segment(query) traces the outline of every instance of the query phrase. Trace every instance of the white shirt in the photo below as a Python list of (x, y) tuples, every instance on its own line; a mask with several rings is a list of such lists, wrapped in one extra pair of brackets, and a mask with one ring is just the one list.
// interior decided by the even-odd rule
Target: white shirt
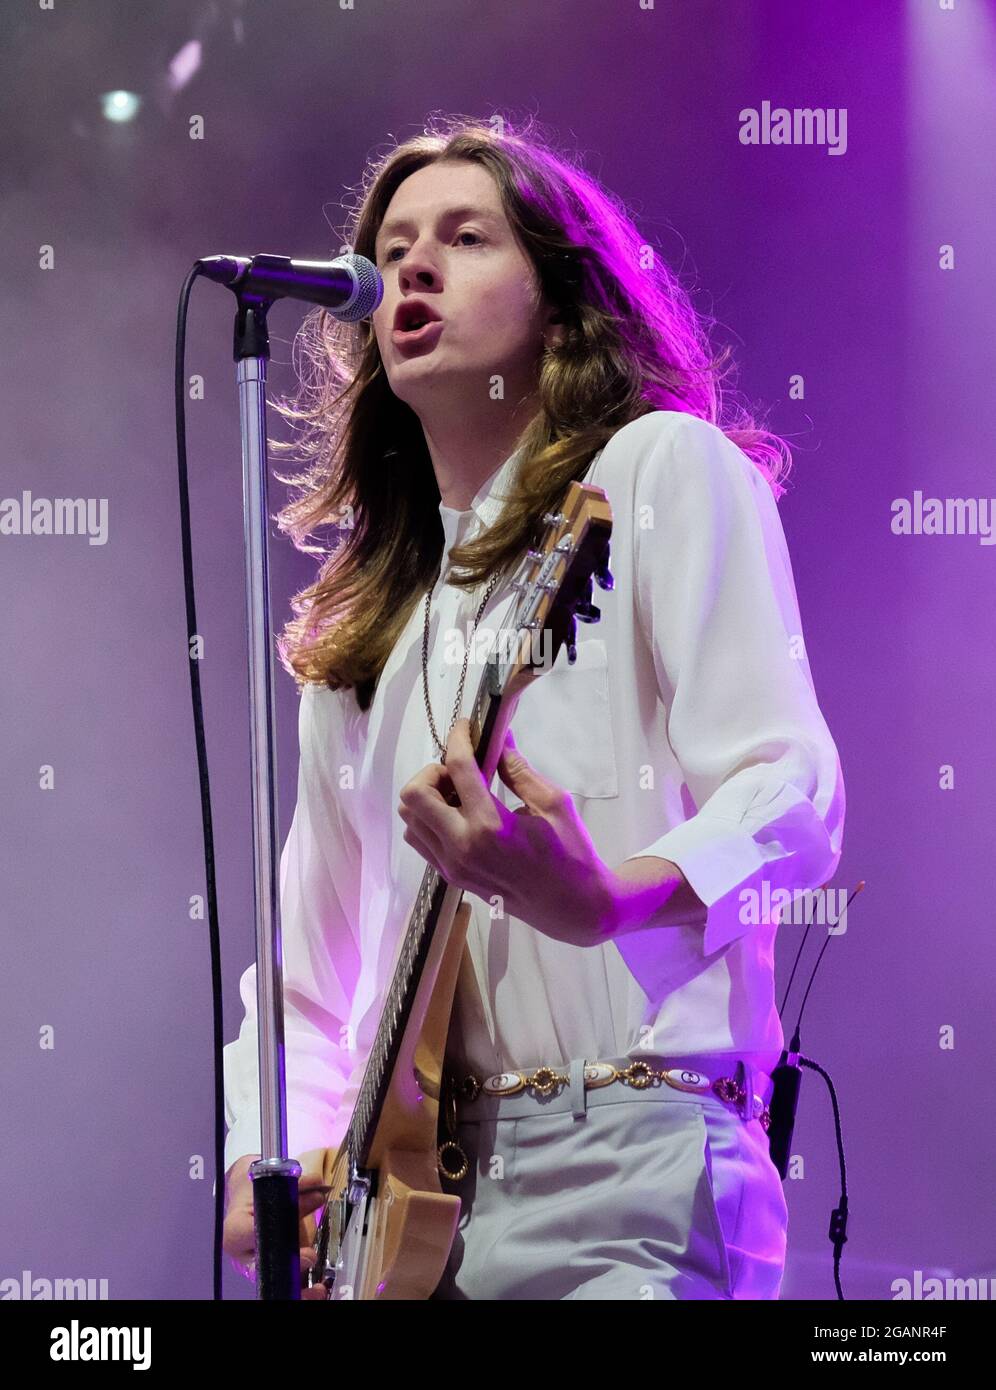
[[(653, 411), (619, 429), (595, 458), (585, 480), (605, 490), (613, 512), (610, 559), (614, 590), (592, 590), (602, 621), (578, 625), (576, 664), (562, 647), (555, 666), (525, 688), (511, 722), (517, 746), (537, 770), (571, 793), (598, 853), (611, 868), (644, 854), (676, 863), (709, 911), (703, 927), (650, 926), (594, 948), (564, 945), (510, 915), (493, 919), (487, 901), (465, 893), (474, 910), (467, 937), (474, 977), (460, 976), (448, 1054), (478, 1074), (651, 1052), (663, 1056), (727, 1051), (770, 1073), (785, 1041), (773, 998), (774, 923), (754, 924), (741, 895), (752, 889), (815, 889), (830, 879), (840, 859), (845, 803), (839, 756), (814, 695), (784, 532), (771, 489), (754, 464), (714, 425), (680, 412)], [(369, 710), (359, 712), (353, 692), (309, 685), (300, 696), (298, 802), (280, 862), (289, 1153), (339, 1145), (349, 1121), (399, 944), (426, 866), (397, 813), (400, 789), (427, 763), (439, 761), (425, 714), (421, 667), (424, 602), (420, 601), (385, 667)], [(260, 1150), (254, 964), (240, 979), (245, 1015), (238, 1040), (224, 1049), (228, 1133), (225, 1164)], [(447, 641), (472, 623), (484, 588), (470, 594), (447, 583), (446, 564), (430, 600), (430, 694), (436, 726), (445, 742), (463, 660), (445, 659)], [(487, 481), (464, 512), (439, 504), (448, 548), (494, 520), (519, 457), (515, 452)], [(499, 585), (478, 628), (497, 631), (514, 609), (515, 592)], [(469, 716), (483, 667), (471, 651), (460, 714)], [(491, 791), (509, 808), (522, 804), (496, 775)]]

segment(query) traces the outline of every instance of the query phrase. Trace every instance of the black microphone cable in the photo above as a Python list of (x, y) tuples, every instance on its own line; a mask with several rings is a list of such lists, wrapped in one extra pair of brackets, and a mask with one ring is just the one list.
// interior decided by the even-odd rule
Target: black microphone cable
[[(773, 1089), (769, 1105), (770, 1121), (768, 1135), (770, 1156), (784, 1182), (787, 1175), (790, 1150), (796, 1119), (803, 1067), (813, 1070), (822, 1076), (829, 1090), (833, 1112), (841, 1185), (839, 1204), (832, 1212), (828, 1234), (834, 1253), (834, 1281), (838, 1300), (844, 1300), (840, 1279), (840, 1265), (843, 1247), (847, 1239), (846, 1229), (848, 1213), (846, 1166), (837, 1096), (830, 1074), (812, 1059), (801, 1055), (801, 1025), (804, 1009), (831, 936), (830, 931), (818, 955), (809, 979), (789, 1045), (782, 1053), (778, 1064), (772, 1073)], [(811, 919), (807, 924), (797, 952), (779, 1011), (779, 1017), (783, 1015), (812, 923)], [(848, 899), (841, 915), (845, 914), (854, 898), (866, 885), (862, 879)]]
[(200, 679), (200, 663), (191, 647), (198, 634), (194, 588), (187, 463), (185, 415), (185, 344), (187, 315), (193, 283), (203, 271), (196, 263), (187, 275), (180, 292), (176, 336), (174, 390), (182, 556), (187, 633), (186, 641), (199, 780), (206, 881), (213, 1020), (214, 1098), (214, 1165), (213, 1300), (222, 1299), (222, 1231), (224, 1216), (224, 1150), (226, 1135), (223, 1063), (224, 1030), (221, 957), (210, 789)]

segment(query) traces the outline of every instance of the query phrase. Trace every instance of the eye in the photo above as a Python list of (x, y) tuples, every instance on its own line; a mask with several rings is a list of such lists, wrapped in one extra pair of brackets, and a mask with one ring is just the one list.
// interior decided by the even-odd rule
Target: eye
[[(457, 234), (457, 239), (468, 236), (473, 237), (478, 244), (483, 244), (484, 238), (479, 234), (469, 229), (465, 229)], [(382, 259), (386, 262), (391, 262), (394, 258), (395, 251), (404, 253), (405, 248), (401, 245), (392, 246), (384, 255)]]

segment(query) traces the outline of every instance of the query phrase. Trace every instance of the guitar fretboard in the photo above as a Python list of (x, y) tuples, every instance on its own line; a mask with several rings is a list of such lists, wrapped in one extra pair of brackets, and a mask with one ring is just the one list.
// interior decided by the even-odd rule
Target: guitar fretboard
[[(448, 884), (431, 865), (427, 865), (404, 935), (391, 984), (386, 996), (376, 1036), (373, 1043), (345, 1139), (351, 1168), (365, 1165), (404, 1031), (407, 1024)], [(500, 699), (502, 685), (501, 662), (494, 656), (488, 662), (482, 675), (470, 715), (471, 732), (478, 764), (482, 764), (487, 742), (485, 731), (490, 730), (492, 709)]]

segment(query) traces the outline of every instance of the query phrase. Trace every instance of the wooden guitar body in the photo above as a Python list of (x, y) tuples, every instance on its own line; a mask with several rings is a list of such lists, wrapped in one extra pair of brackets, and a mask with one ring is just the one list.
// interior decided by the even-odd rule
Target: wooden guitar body
[[(376, 1190), (365, 1194), (362, 1205), (354, 1209), (341, 1246), (330, 1298), (428, 1299), (445, 1270), (461, 1212), (461, 1197), (442, 1192), (436, 1161), (438, 1125), (444, 1057), (449, 1023), (471, 908), (465, 901), (458, 908), (447, 931), (444, 911), (437, 926), (373, 1142), (369, 1164), (376, 1172)], [(328, 1149), (323, 1181), (329, 1187), (332, 1212), (345, 1210), (350, 1174), (346, 1143), (336, 1152)]]

